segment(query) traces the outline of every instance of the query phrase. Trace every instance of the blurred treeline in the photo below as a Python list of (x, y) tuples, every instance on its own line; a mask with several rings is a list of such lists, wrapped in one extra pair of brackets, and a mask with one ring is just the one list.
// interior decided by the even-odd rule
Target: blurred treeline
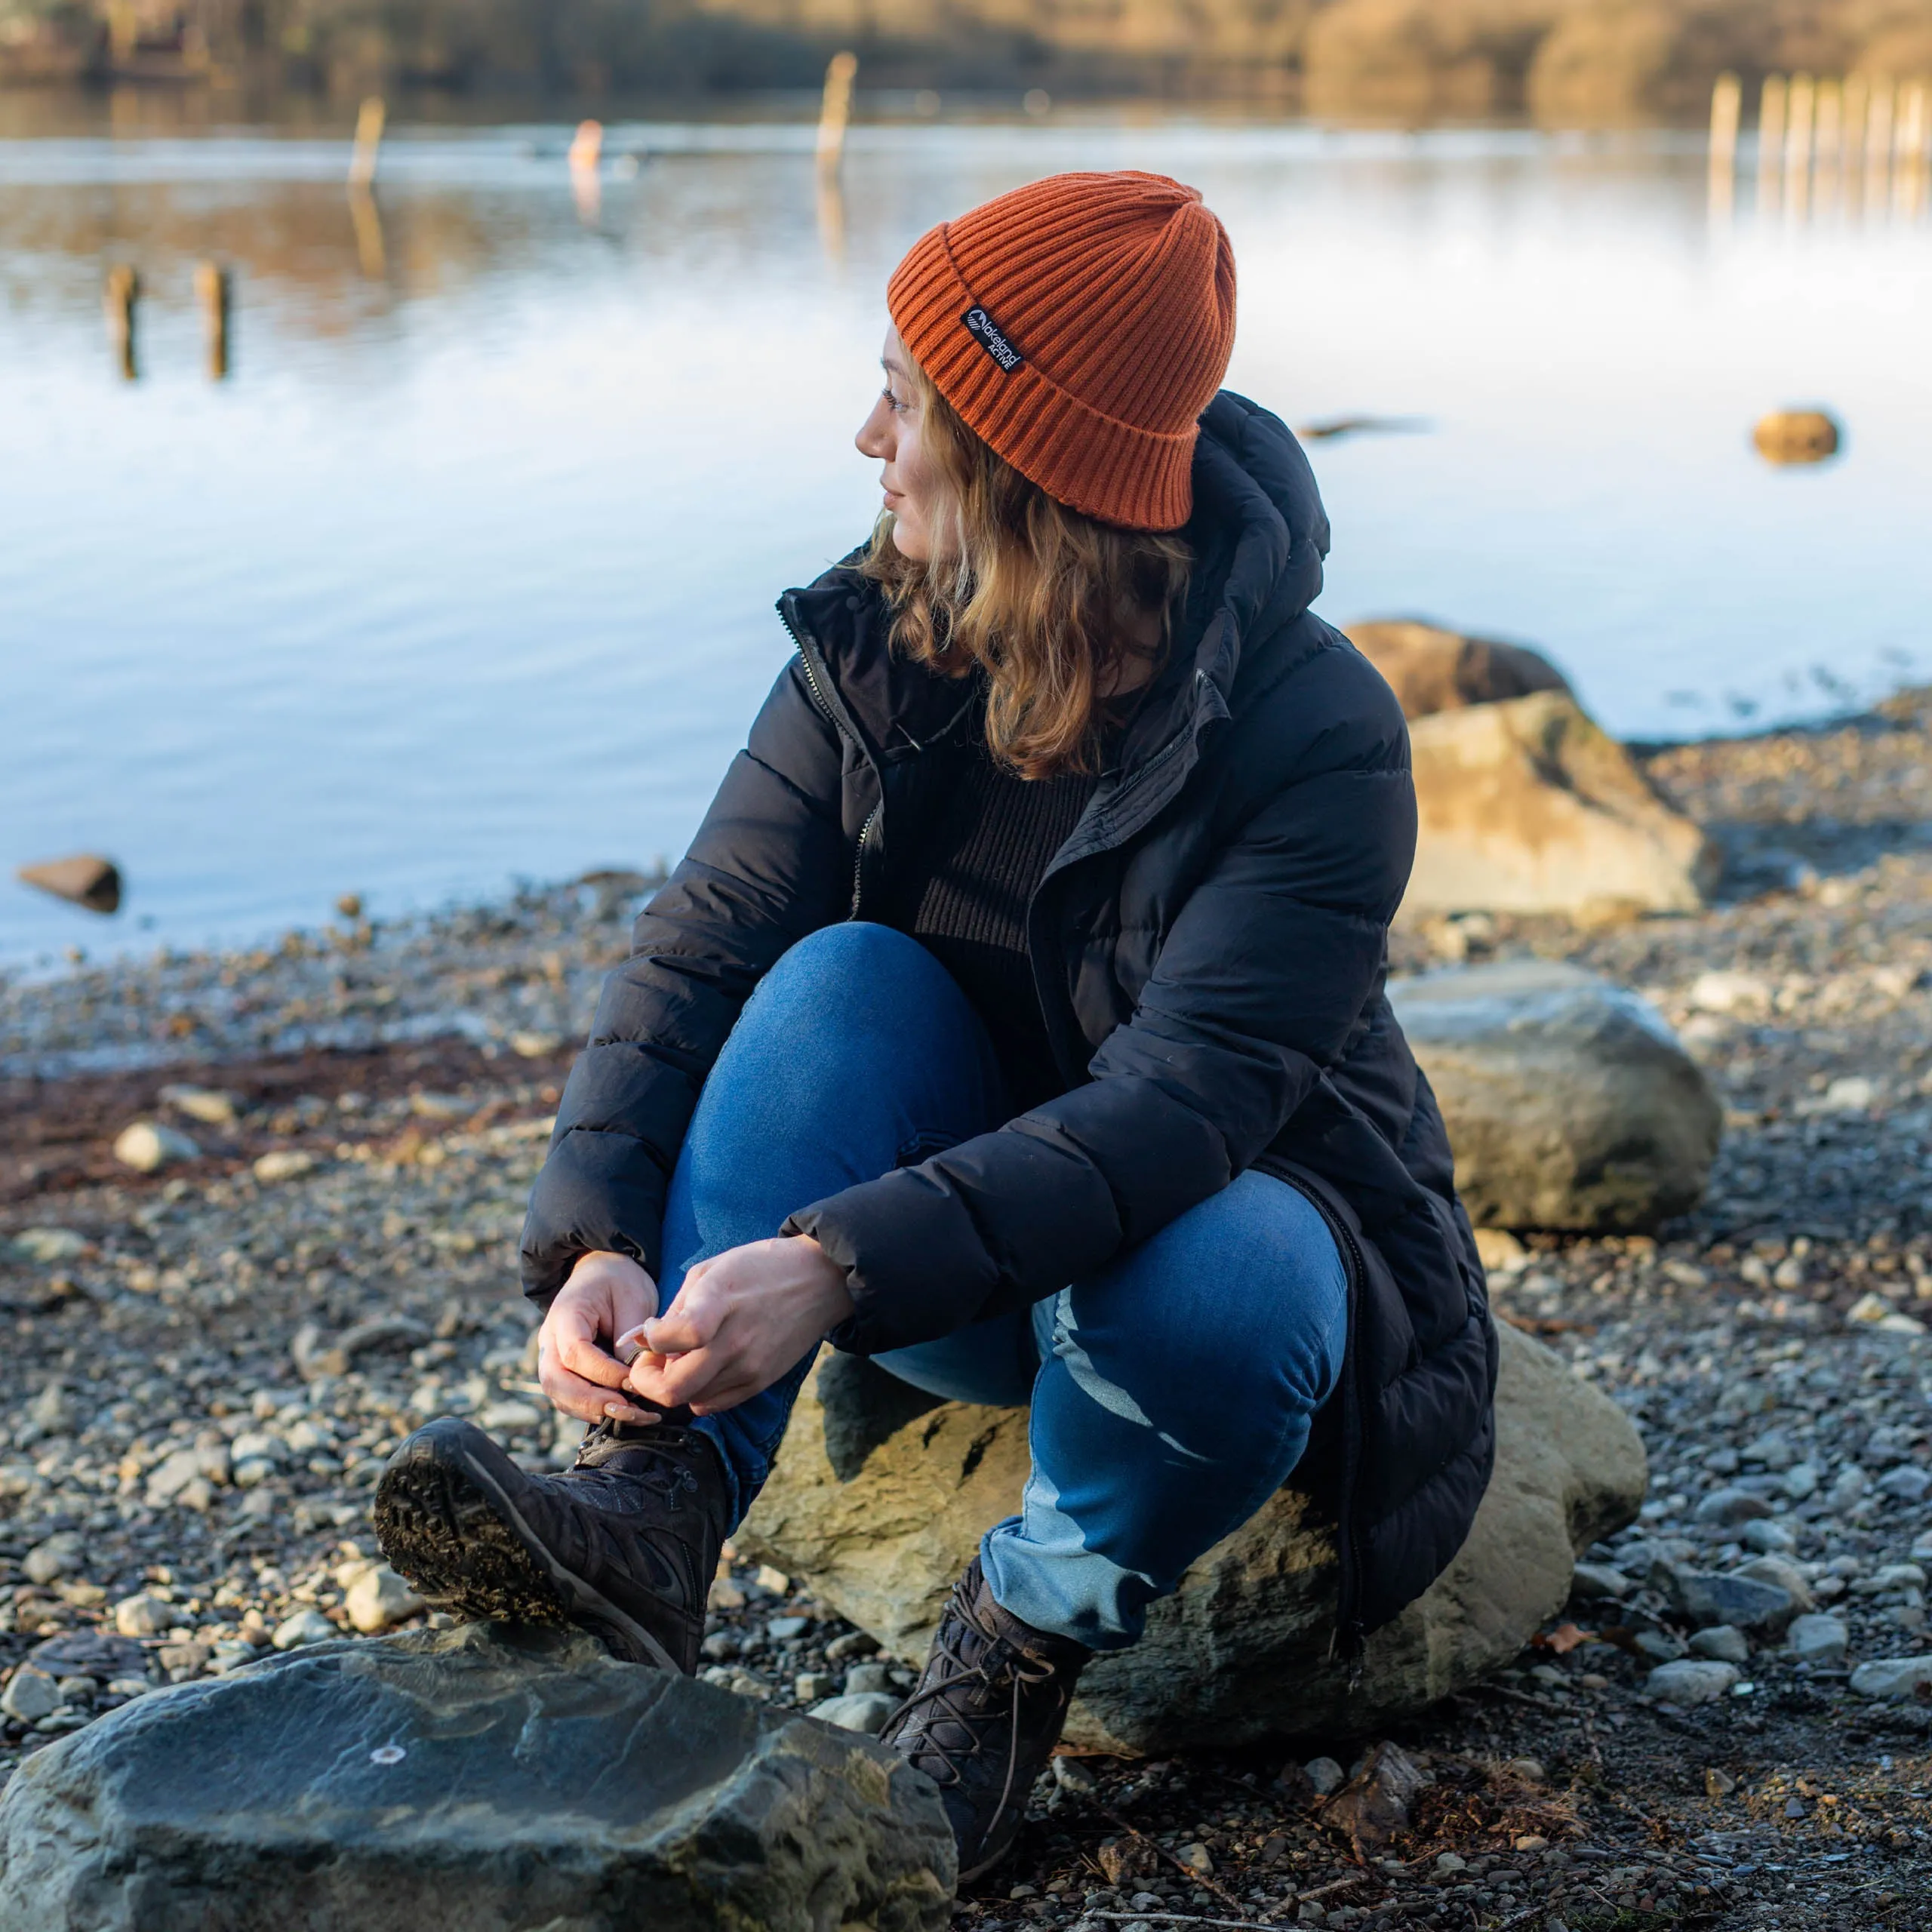
[(854, 48), (871, 86), (962, 87), (1044, 86), (1060, 94), (1127, 91), (1272, 95), (1312, 107), (1411, 116), (1527, 110), (1545, 119), (1680, 114), (1700, 108), (1719, 72), (1932, 74), (1932, 0), (0, 0), (0, 78), (184, 79), (242, 76), (334, 94), (376, 86), (562, 93), (718, 91), (811, 85), (834, 46)]

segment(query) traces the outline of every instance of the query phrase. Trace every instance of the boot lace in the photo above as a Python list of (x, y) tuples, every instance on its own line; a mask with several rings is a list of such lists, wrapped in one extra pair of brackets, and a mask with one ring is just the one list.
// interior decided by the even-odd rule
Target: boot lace
[[(894, 1712), (881, 1734), (883, 1742), (893, 1740), (923, 1713), (924, 1720), (911, 1760), (943, 1788), (964, 1786), (970, 1765), (989, 1756), (989, 1743), (1003, 1723), (1006, 1734), (1006, 1761), (995, 1818), (1003, 1814), (1012, 1795), (1020, 1756), (1021, 1709), (1025, 1693), (1056, 1675), (1053, 1663), (1034, 1657), (1003, 1637), (989, 1635), (975, 1621), (963, 1589), (956, 1585), (928, 1666), (925, 1680)], [(949, 1746), (935, 1736), (935, 1722), (955, 1724), (967, 1737), (964, 1746)], [(977, 1657), (968, 1653), (975, 1643), (980, 1648)]]

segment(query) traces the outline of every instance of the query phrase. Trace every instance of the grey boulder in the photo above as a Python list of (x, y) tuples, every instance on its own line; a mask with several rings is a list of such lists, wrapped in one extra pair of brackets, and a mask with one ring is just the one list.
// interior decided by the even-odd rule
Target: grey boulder
[(755, 1705), (701, 1683), (615, 1661), (582, 1635), (473, 1627), (376, 1641), (337, 1642), (135, 1700), (28, 1760), (0, 1799), (0, 1932), (79, 1926), (103, 1932), (632, 1932), (637, 1927), (828, 1932), (860, 1924), (886, 1932), (943, 1932), (949, 1920), (955, 1853), (936, 1790), (921, 1775), (868, 1738)]
[(1718, 1145), (1722, 1113), (1704, 1075), (1655, 1010), (1633, 993), (1566, 963), (1529, 959), (1449, 969), (1390, 981), (1388, 991), (1398, 1019), (1439, 1100), (1456, 1158), (1458, 1187), (1473, 1220), (1490, 1226), (1594, 1232), (1639, 1232), (1692, 1208), (1702, 1197)]
[[(1188, 1570), (1175, 1596), (1154, 1604), (1140, 1644), (1088, 1666), (1070, 1716), (1069, 1741), (1091, 1748), (1138, 1752), (1230, 1743), (1273, 1734), (1361, 1734), (1388, 1718), (1420, 1709), (1508, 1662), (1569, 1596), (1577, 1555), (1635, 1516), (1644, 1495), (1647, 1466), (1636, 1432), (1616, 1405), (1577, 1380), (1543, 1346), (1506, 1326), (1501, 1330), (1496, 1471), (1465, 1546), (1428, 1592), (1369, 1640), (1358, 1679), (1331, 1652), (1337, 1574), (1333, 1535), (1306, 1494), (1287, 1487)], [(772, 1477), (737, 1539), (740, 1549), (785, 1569), (903, 1659), (921, 1662), (950, 1589), (986, 1530), (1017, 1509), (1029, 1468), (1026, 1411), (937, 1402), (864, 1361), (826, 1352), (808, 1380)]]
[(1786, 1643), (1796, 1660), (1815, 1666), (1834, 1666), (1844, 1662), (1848, 1652), (1850, 1632), (1844, 1620), (1826, 1614), (1803, 1614), (1793, 1620), (1786, 1633)]

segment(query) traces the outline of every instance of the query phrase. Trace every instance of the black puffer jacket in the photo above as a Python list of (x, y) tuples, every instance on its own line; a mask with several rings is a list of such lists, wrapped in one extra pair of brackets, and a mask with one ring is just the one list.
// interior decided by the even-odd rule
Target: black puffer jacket
[[(1325, 1212), (1349, 1260), (1353, 1301), (1347, 1367), (1329, 1429), (1341, 1531), (1344, 1635), (1374, 1628), (1424, 1589), (1460, 1548), (1490, 1475), (1497, 1346), (1438, 1112), (1383, 997), (1386, 933), (1413, 859), (1415, 811), (1403, 716), (1378, 673), (1307, 607), (1319, 589), (1327, 525), (1303, 452), (1277, 418), (1225, 392), (1204, 416), (1195, 465), (1195, 567), (1179, 663), (1161, 681), (1033, 899), (1028, 925), (1035, 979), (1068, 1091), (1004, 1128), (796, 1212), (787, 1227), (813, 1234), (848, 1271), (858, 1311), (834, 1341), (862, 1353), (917, 1342), (1057, 1291), (1256, 1166), (1301, 1186)], [(780, 601), (799, 649), (768, 700), (685, 860), (637, 921), (632, 955), (607, 982), (590, 1044), (573, 1070), (524, 1238), (527, 1289), (546, 1300), (585, 1250), (628, 1251), (657, 1273), (666, 1187), (702, 1083), (759, 977), (806, 933), (875, 907), (980, 725), (971, 689), (893, 657), (877, 592), (843, 566)]]

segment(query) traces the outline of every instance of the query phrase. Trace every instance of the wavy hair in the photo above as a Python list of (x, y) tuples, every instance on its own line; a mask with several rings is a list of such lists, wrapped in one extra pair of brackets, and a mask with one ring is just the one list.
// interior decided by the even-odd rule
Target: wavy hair
[[(892, 645), (909, 657), (949, 677), (982, 669), (989, 681), (985, 739), (995, 760), (1028, 779), (1097, 770), (1102, 732), (1160, 668), (1192, 560), (1188, 545), (1176, 534), (1128, 531), (1074, 512), (1024, 477), (977, 435), (915, 364), (911, 372), (924, 416), (926, 448), (937, 473), (943, 497), (933, 559), (915, 562), (896, 549), (890, 512), (881, 517), (860, 570), (882, 589), (893, 615)], [(1160, 636), (1151, 649), (1134, 635), (1131, 620), (1144, 613), (1160, 617)]]

